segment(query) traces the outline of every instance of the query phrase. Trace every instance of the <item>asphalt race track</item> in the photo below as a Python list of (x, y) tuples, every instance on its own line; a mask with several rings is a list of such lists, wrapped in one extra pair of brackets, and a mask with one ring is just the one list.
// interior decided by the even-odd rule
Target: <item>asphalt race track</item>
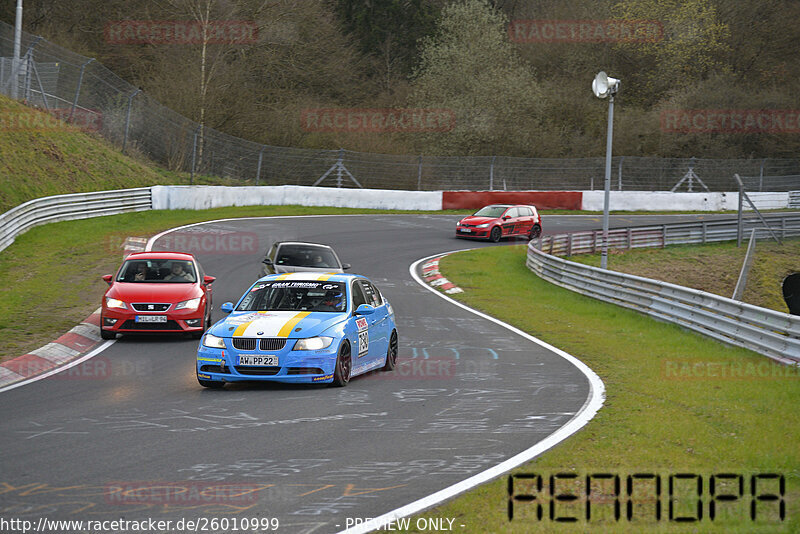
[[(0, 394), (3, 421), (0, 436), (0, 515), (37, 521), (41, 518), (88, 520), (135, 519), (196, 520), (200, 518), (279, 519), (281, 533), (341, 531), (355, 518), (377, 517), (479, 473), (531, 447), (569, 422), (582, 408), (592, 392), (587, 377), (564, 358), (506, 329), (447, 302), (413, 280), (408, 267), (420, 258), (452, 250), (499, 245), (453, 238), (456, 215), (371, 215), (229, 220), (180, 229), (183, 234), (239, 233), (257, 238), (255, 251), (197, 255), (208, 274), (218, 277), (214, 285), (214, 320), (220, 319), (219, 305), (236, 299), (257, 276), (264, 251), (275, 240), (300, 239), (331, 244), (355, 272), (365, 274), (377, 284), (396, 310), (400, 342), (398, 370), (353, 379), (346, 388), (253, 384), (227, 385), (221, 392), (198, 386), (193, 369), (197, 340), (157, 336), (124, 337), (78, 368)], [(544, 218), (545, 234), (601, 227), (600, 217), (552, 216)], [(612, 227), (679, 219), (674, 216), (612, 217)], [(237, 495), (205, 491), (208, 482), (242, 485), (246, 490)], [(463, 532), (479, 532), (479, 525), (454, 525)]]

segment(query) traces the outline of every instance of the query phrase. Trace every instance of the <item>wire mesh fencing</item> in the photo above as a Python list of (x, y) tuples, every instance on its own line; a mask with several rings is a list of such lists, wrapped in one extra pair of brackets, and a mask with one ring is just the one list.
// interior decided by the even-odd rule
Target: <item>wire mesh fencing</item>
[[(88, 127), (127, 152), (134, 151), (171, 170), (221, 177), (236, 183), (267, 185), (309, 185), (414, 190), (599, 190), (605, 187), (605, 158), (529, 158), (498, 156), (456, 156), (392, 155), (341, 150), (321, 150), (263, 145), (203, 126), (167, 108), (96, 61), (24, 32), (19, 63), (13, 61), (14, 27), (0, 21), (0, 92), (52, 113), (60, 119)], [(662, 191), (735, 191), (734, 173), (741, 175), (748, 191), (779, 191), (800, 190), (800, 159), (725, 159), (667, 158), (618, 156), (612, 159), (611, 188), (615, 190)], [(5, 116), (3, 123), (8, 127), (14, 120)]]

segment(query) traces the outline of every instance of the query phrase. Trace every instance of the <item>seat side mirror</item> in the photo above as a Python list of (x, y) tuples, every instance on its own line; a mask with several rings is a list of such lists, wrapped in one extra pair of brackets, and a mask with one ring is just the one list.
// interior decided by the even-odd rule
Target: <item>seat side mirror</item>
[(103, 275), (102, 278), (108, 285), (112, 285), (112, 281), (113, 275), (107, 274), (108, 275)]
[(204, 277), (203, 281), (204, 285), (209, 285), (213, 283), (216, 279), (215, 277), (211, 276), (204, 276)]

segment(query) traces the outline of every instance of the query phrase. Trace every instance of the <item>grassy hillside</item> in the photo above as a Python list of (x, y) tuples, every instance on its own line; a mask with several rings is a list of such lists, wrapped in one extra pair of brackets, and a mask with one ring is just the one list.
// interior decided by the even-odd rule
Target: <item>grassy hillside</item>
[(0, 126), (3, 130), (0, 136), (0, 213), (28, 200), (40, 197), (58, 194), (126, 188), (169, 183), (185, 183), (189, 180), (185, 175), (169, 172), (123, 155), (120, 151), (97, 135), (83, 132), (76, 127), (68, 125), (49, 116), (0, 95)]

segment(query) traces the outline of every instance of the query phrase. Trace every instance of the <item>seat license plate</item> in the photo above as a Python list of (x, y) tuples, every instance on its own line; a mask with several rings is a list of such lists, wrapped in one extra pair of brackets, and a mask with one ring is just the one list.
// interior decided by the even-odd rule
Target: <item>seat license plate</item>
[(142, 316), (138, 314), (134, 320), (138, 323), (167, 323), (167, 316), (163, 315), (146, 315)]
[(278, 356), (272, 355), (241, 355), (239, 358), (239, 365), (246, 366), (278, 366)]

